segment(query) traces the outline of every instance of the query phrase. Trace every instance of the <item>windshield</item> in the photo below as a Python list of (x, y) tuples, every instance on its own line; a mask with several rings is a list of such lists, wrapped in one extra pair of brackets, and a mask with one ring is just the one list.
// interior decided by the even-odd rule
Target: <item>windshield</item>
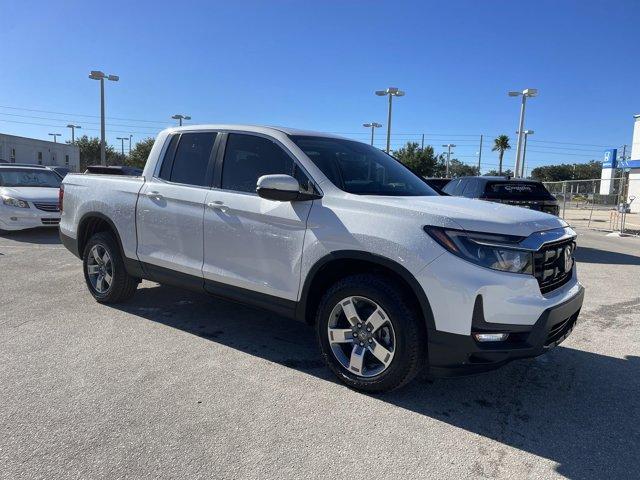
[(0, 168), (0, 186), (9, 187), (46, 187), (59, 188), (61, 184), (61, 180), (59, 176), (53, 172), (47, 170), (27, 169), (17, 169)]
[(486, 188), (487, 197), (488, 196), (492, 198), (510, 199), (548, 199), (552, 197), (543, 184), (534, 182), (522, 182), (510, 181), (508, 182), (493, 182), (488, 184)]
[(394, 158), (371, 146), (355, 141), (323, 137), (307, 136), (291, 136), (292, 140), (329, 179), (336, 186), (345, 192), (361, 195), (414, 196), (436, 196), (439, 195), (421, 179)]

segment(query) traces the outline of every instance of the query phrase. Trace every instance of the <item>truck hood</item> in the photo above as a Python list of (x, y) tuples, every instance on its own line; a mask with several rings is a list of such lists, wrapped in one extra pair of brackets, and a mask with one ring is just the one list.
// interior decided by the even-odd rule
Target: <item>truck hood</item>
[(59, 188), (43, 187), (0, 187), (0, 195), (6, 195), (18, 199), (33, 202), (58, 202)]
[(367, 201), (383, 206), (394, 207), (418, 213), (424, 219), (425, 225), (432, 225), (481, 232), (521, 236), (526, 237), (535, 232), (566, 227), (567, 223), (558, 217), (552, 215), (521, 207), (512, 206), (480, 200), (449, 196), (413, 197), (367, 196)]

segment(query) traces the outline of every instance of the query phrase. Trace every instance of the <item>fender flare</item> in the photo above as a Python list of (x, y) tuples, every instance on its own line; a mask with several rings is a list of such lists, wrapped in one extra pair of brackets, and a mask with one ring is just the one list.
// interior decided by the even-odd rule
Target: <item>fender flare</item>
[(395, 261), (385, 257), (364, 251), (352, 250), (340, 250), (328, 254), (318, 260), (309, 270), (307, 274), (302, 288), (299, 302), (298, 302), (295, 315), (298, 320), (305, 321), (308, 300), (309, 300), (310, 289), (314, 279), (323, 266), (332, 261), (339, 260), (358, 260), (365, 261), (379, 265), (392, 271), (403, 279), (410, 287), (415, 297), (418, 301), (427, 330), (435, 330), (435, 322), (430, 304), (426, 294), (417, 280), (406, 268)]

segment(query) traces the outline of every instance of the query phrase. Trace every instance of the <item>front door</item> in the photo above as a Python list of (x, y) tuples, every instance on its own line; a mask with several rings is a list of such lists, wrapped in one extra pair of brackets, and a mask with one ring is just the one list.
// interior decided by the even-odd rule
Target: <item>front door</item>
[(274, 174), (304, 175), (297, 167), (293, 159), (281, 146), (271, 139), (257, 135), (230, 133), (227, 138), (218, 188), (213, 188), (207, 196), (204, 218), (204, 258), (203, 273), (206, 283), (213, 292), (221, 283), (288, 300), (296, 300), (299, 287), (302, 250), (307, 221), (312, 201), (282, 202), (260, 198), (255, 192), (257, 180), (261, 175)]

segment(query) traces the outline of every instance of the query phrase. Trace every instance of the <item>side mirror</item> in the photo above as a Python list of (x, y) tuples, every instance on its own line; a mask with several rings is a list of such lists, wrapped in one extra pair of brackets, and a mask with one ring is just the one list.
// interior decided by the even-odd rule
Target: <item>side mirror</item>
[(261, 198), (280, 201), (291, 201), (299, 199), (301, 195), (299, 182), (296, 179), (289, 175), (281, 174), (274, 174), (270, 175), (265, 175), (260, 177), (257, 182), (256, 191)]

